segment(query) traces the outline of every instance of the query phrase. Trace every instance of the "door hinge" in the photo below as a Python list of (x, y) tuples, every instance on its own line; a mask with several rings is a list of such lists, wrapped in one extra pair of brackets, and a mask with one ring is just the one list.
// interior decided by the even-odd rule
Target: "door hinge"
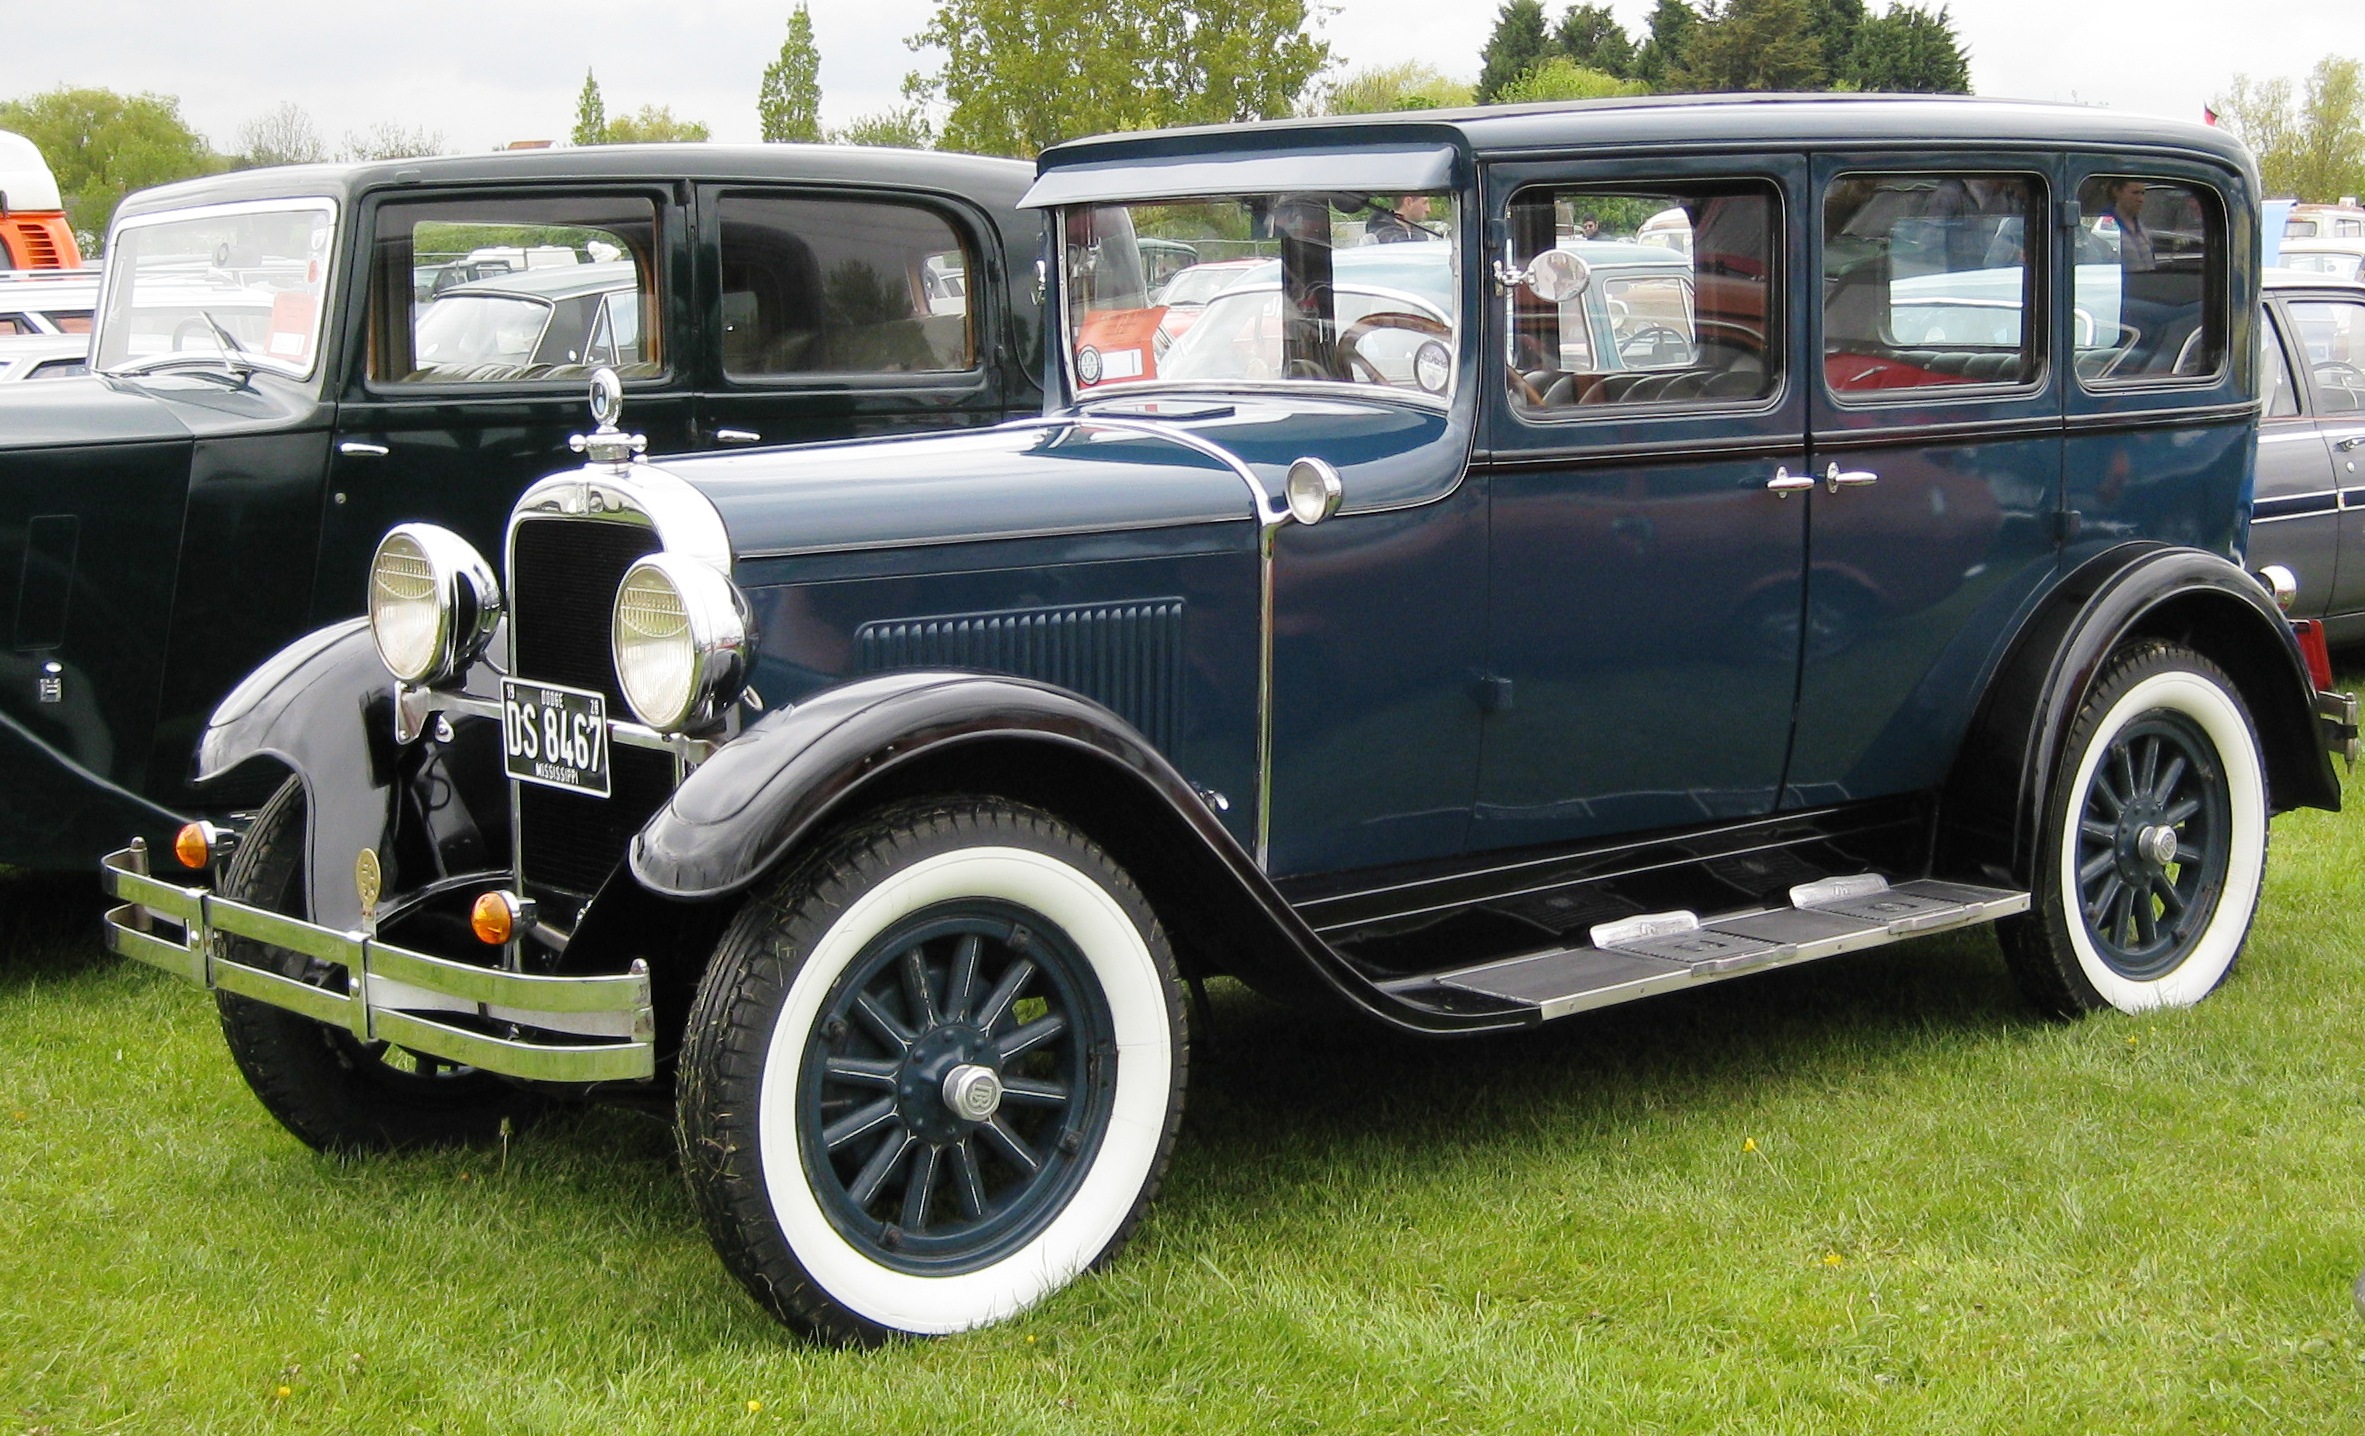
[(1490, 713), (1511, 711), (1514, 707), (1514, 684), (1512, 678), (1481, 674), (1476, 677), (1474, 696), (1481, 711)]

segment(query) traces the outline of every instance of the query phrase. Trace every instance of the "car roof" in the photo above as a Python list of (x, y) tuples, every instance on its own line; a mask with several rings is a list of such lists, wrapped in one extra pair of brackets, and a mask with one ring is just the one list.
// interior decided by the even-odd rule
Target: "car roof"
[(2332, 291), (2350, 295), (2365, 293), (2365, 279), (2347, 281), (2330, 274), (2274, 267), (2261, 270), (2263, 288), (2270, 291), (2308, 289)]
[(993, 207), (1011, 208), (1032, 177), (1032, 168), (1020, 161), (959, 154), (880, 147), (785, 144), (735, 145), (698, 143), (579, 146), (340, 164), (271, 167), (240, 171), (154, 187), (127, 197), (117, 214), (127, 216), (208, 204), (261, 199), (323, 196), (348, 200), (370, 191), (414, 186), (536, 180), (605, 180), (671, 184), (681, 181), (779, 181), (891, 187), (964, 195)]
[(631, 259), (600, 262), (534, 266), (451, 286), (435, 298), (474, 295), (530, 296), (558, 300), (611, 291), (633, 290), (638, 287), (638, 269)]
[(2215, 127), (2087, 106), (1965, 97), (1850, 94), (1722, 94), (1642, 97), (1481, 107), (1372, 116), (1320, 117), (1101, 136), (1063, 143), (1043, 152), (1040, 169), (1136, 158), (1153, 160), (1236, 149), (1359, 148), (1384, 143), (1457, 141), (1479, 156), (1704, 143), (1743, 148), (1780, 144), (1880, 146), (1937, 141), (1950, 145), (1985, 142), (2000, 146), (2169, 148), (2206, 156), (2247, 175), (2256, 173), (2249, 151), (2227, 132)]
[(2365, 236), (2324, 236), (2326, 237), (2292, 238), (2282, 240), (2279, 247), (2283, 251), (2299, 253), (2341, 253), (2350, 254), (2365, 253)]

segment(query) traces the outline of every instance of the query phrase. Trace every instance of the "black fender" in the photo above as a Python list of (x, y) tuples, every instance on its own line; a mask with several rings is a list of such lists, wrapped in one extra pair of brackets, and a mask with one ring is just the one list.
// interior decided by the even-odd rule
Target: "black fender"
[(194, 777), (203, 786), (261, 759), (280, 765), (304, 784), (307, 801), (306, 889), (312, 921), (344, 929), (358, 928), (362, 917), (353, 864), (365, 846), (380, 854), (385, 892), (398, 893), (465, 872), (498, 870), (506, 850), (507, 791), (500, 777), (497, 724), (465, 724), (451, 743), (429, 737), (407, 747), (396, 744), (393, 680), (376, 653), (364, 618), (321, 628), (290, 643), (248, 676), (216, 707), (199, 742)]
[(2341, 792), (2314, 708), (2313, 686), (2289, 623), (2260, 584), (2232, 562), (2203, 550), (2130, 542), (2090, 557), (2061, 579), (2023, 623), (1986, 688), (1942, 795), (1937, 854), (1938, 872), (2025, 887), (2031, 881), (2039, 832), (2069, 724), (2109, 656), (2128, 640), (2155, 636), (2185, 643), (2223, 667), (2236, 684), (2259, 730), (2273, 812), (2304, 806), (2338, 810)]
[[(634, 840), (628, 864), (638, 887), (667, 900), (702, 902), (741, 892), (851, 815), (903, 797), (939, 792), (995, 794), (1058, 811), (1100, 843), (1142, 886), (1193, 972), (1226, 972), (1280, 998), (1330, 1007), (1403, 1030), (1443, 1034), (1526, 1026), (1524, 1018), (1500, 1012), (1447, 1013), (1405, 1003), (1359, 974), (1297, 914), (1192, 786), (1150, 742), (1115, 713), (1071, 692), (1025, 679), (960, 672), (902, 671), (847, 682), (755, 723), (694, 772)], [(611, 883), (594, 908), (617, 896)]]

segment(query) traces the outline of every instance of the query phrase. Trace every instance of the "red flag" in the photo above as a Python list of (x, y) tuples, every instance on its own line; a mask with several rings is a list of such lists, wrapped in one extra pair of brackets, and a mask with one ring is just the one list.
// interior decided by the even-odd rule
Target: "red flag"
[(2204, 104), (2204, 123), (2211, 126), (2218, 125), (2219, 115), (2215, 109)]

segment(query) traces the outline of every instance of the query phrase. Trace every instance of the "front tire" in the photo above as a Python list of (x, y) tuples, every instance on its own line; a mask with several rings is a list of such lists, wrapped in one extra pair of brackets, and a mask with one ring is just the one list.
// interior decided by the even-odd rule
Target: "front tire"
[[(482, 1072), (357, 1037), (281, 1008), (217, 992), (218, 1014), (231, 1054), (254, 1094), (280, 1123), (310, 1147), (332, 1152), (410, 1149), (491, 1142), (505, 1125), (519, 1130), (543, 1110), (543, 1098)], [(307, 799), (301, 781), (290, 778), (268, 802), (244, 835), (219, 885), (223, 896), (276, 912), (302, 917)], [(345, 968), (240, 937), (221, 938), (226, 958), (341, 992), (347, 976)]]
[(2016, 978), (2036, 1005), (2065, 1018), (2110, 1006), (2129, 1013), (2194, 1004), (2224, 981), (2247, 938), (2260, 893), (2268, 841), (2268, 791), (2256, 729), (2232, 681), (2211, 661), (2180, 645), (2150, 640), (2123, 651), (2106, 666), (2069, 729), (2046, 811), (2030, 913), (2002, 924), (1999, 934)]
[(985, 798), (909, 804), (886, 810), (792, 867), (738, 914), (701, 985), (681, 1055), (678, 1131), (686, 1174), (723, 1262), (761, 1304), (795, 1327), (833, 1340), (863, 1342), (976, 1328), (1021, 1312), (1111, 1255), (1129, 1235), (1161, 1182), (1179, 1123), (1186, 1073), (1184, 1009), (1169, 940), (1139, 890), (1102, 850), (1043, 811)]

